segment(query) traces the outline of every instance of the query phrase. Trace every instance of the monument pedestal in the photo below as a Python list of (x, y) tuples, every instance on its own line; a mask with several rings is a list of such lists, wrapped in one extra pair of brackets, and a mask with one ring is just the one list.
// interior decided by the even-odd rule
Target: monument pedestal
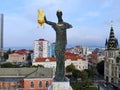
[(48, 87), (48, 90), (73, 90), (72, 87), (71, 87), (69, 82), (52, 82), (52, 85)]

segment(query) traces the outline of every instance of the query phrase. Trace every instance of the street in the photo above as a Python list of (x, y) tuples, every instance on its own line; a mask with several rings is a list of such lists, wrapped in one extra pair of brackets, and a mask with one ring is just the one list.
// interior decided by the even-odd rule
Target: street
[(105, 80), (102, 78), (98, 76), (95, 76), (93, 80), (93, 83), (95, 86), (100, 88), (100, 90), (115, 90), (111, 84), (106, 84)]

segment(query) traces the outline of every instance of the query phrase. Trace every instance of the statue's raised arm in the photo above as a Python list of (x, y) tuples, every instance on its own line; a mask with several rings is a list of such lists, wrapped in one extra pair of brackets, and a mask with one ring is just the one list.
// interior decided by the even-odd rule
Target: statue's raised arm
[(55, 25), (57, 23), (49, 21), (46, 19), (46, 16), (44, 16), (45, 23), (49, 25)]

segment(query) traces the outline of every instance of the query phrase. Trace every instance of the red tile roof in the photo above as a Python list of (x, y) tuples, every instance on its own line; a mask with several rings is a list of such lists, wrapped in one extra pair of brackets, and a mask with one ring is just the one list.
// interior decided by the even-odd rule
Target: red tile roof
[(79, 54), (69, 53), (71, 52), (66, 52), (66, 59), (76, 60), (79, 59), (85, 60), (85, 56), (80, 56)]
[(49, 62), (55, 62), (56, 60), (56, 58), (52, 57), (50, 58), (36, 58), (36, 60), (34, 61), (39, 62), (47, 62), (46, 59), (49, 59)]
[[(70, 59), (73, 61), (77, 61), (75, 60), (79, 59), (85, 60), (85, 57), (83, 56), (77, 55), (79, 54), (75, 54), (68, 52), (64, 53), (67, 54), (65, 56), (65, 60)], [(38, 62), (47, 62), (47, 58), (48, 60), (48, 62), (55, 62), (56, 60), (56, 58), (54, 57), (43, 58), (39, 57), (38, 59), (37, 57), (35, 61)]]
[(29, 52), (25, 49), (20, 49), (22, 50), (18, 50), (14, 53), (22, 55), (25, 55)]
[(39, 41), (45, 41), (45, 39), (39, 39)]

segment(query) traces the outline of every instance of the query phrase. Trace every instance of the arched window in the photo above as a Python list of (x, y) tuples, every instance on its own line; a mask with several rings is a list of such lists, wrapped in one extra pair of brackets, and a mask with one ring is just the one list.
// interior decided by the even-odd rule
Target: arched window
[(46, 87), (48, 87), (49, 86), (49, 82), (47, 80), (46, 82)]
[(33, 87), (34, 89), (34, 82), (32, 81), (30, 85), (32, 89)]
[(39, 88), (43, 87), (42, 86), (42, 81), (40, 81), (39, 84)]

